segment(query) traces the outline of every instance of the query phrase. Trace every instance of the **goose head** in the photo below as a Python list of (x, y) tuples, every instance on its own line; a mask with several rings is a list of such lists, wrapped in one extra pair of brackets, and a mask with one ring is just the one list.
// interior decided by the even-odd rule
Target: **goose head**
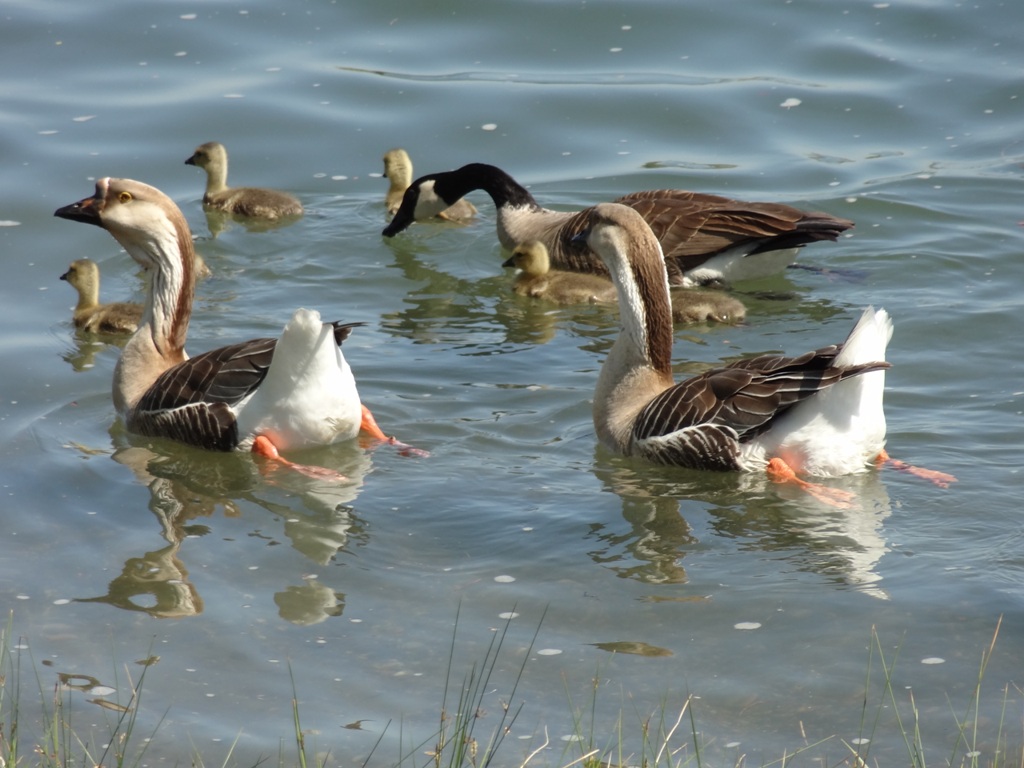
[(97, 181), (94, 195), (59, 209), (54, 213), (57, 217), (99, 226), (108, 231), (127, 252), (144, 268), (174, 268), (170, 262), (192, 252), (193, 248), (189, 228), (177, 205), (166, 195), (154, 187), (134, 180), (105, 177)]
[(533, 277), (539, 277), (548, 273), (550, 269), (550, 258), (546, 246), (539, 241), (527, 241), (516, 246), (511, 255), (502, 265), (507, 268), (518, 268), (526, 275)]
[(183, 163), (201, 168), (211, 175), (227, 177), (228, 158), (226, 149), (220, 142), (208, 142), (198, 146), (190, 157)]
[[(133, 340), (141, 335), (149, 338), (161, 361), (179, 362), (187, 357), (184, 352), (193, 300), (196, 274), (196, 259), (190, 230), (179, 208), (168, 196), (154, 187), (135, 180), (105, 177), (96, 181), (95, 195), (54, 211), (61, 218), (97, 225), (109, 232), (134, 260), (151, 274), (141, 325)], [(118, 367), (126, 358), (122, 355)]]
[(440, 214), (452, 205), (459, 197), (446, 201), (437, 188), (437, 178), (426, 176), (416, 180), (406, 189), (401, 204), (392, 219), (382, 233), (385, 237), (392, 237), (406, 229), (416, 221), (428, 220)]
[(670, 312), (668, 279), (661, 245), (648, 224), (638, 212), (627, 206), (615, 203), (604, 203), (592, 207), (586, 229), (573, 238), (573, 242), (582, 242), (598, 255), (607, 268), (619, 290), (620, 304), (634, 307), (647, 306)]
[(84, 258), (73, 261), (69, 266), (68, 270), (61, 275), (60, 279), (67, 282), (78, 291), (81, 296), (98, 298), (100, 277), (98, 265), (90, 259)]

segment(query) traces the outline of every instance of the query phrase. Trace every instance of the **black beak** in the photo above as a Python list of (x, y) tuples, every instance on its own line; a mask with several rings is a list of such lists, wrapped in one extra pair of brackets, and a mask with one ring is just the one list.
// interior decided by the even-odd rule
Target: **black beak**
[(67, 281), (69, 277), (70, 273), (70, 270), (67, 271), (61, 275), (59, 279), (62, 280)]
[(191, 165), (196, 165), (195, 158), (195, 154), (194, 154), (184, 161), (184, 164)]
[(514, 264), (515, 256), (513, 255), (506, 260), (502, 263), (502, 267), (506, 268), (510, 268), (515, 266)]
[(54, 214), (57, 217), (79, 222), (92, 224), (101, 227), (103, 226), (99, 216), (99, 211), (100, 201), (95, 197), (89, 197), (72, 204), (57, 209)]

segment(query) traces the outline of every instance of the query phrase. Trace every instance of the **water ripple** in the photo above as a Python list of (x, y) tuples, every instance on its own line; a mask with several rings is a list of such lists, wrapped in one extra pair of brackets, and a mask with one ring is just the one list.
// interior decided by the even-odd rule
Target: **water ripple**
[(712, 86), (745, 83), (759, 83), (806, 88), (826, 88), (826, 84), (795, 79), (765, 76), (730, 77), (684, 75), (661, 72), (612, 72), (546, 73), (540, 72), (525, 74), (484, 71), (467, 71), (436, 74), (419, 74), (340, 65), (339, 70), (360, 74), (369, 74), (391, 79), (419, 82), (469, 82), (520, 83), (532, 85), (623, 85)]

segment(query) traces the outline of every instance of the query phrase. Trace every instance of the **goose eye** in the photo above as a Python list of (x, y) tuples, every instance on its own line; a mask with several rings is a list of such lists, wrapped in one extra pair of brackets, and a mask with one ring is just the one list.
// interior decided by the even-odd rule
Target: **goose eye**
[(127, 203), (131, 201), (132, 197), (131, 193), (126, 191), (121, 191), (118, 196), (119, 203)]

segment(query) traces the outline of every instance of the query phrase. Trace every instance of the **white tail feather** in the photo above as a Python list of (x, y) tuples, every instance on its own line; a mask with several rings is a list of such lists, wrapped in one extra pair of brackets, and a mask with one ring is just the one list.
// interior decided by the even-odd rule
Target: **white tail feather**
[(835, 362), (836, 367), (846, 367), (865, 363), (885, 361), (886, 348), (893, 332), (893, 324), (887, 312), (883, 309), (876, 310), (872, 307), (868, 307), (852, 330)]

